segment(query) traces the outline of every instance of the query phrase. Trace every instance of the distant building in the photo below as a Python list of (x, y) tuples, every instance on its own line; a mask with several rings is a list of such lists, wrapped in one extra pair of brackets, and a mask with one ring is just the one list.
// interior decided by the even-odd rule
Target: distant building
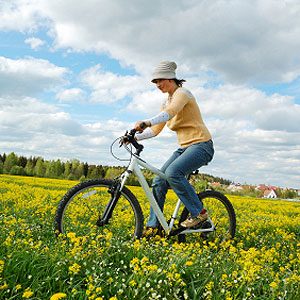
[(276, 192), (272, 189), (266, 189), (264, 192), (263, 196), (264, 198), (273, 199), (277, 198), (277, 196)]
[(239, 184), (235, 184), (233, 183), (231, 184), (226, 188), (230, 191), (235, 192), (243, 190), (243, 187)]
[(212, 182), (211, 184), (210, 182), (210, 186), (213, 188), (221, 187), (221, 183), (219, 182)]

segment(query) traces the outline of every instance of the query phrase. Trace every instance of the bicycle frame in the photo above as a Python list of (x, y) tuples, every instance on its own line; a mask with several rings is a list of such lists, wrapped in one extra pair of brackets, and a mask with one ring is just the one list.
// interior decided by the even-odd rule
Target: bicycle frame
[[(178, 214), (180, 207), (182, 203), (179, 198), (172, 215), (171, 220), (169, 226), (164, 215), (158, 204), (155, 199), (153, 194), (142, 172), (140, 166), (145, 168), (164, 179), (166, 179), (166, 175), (161, 171), (150, 164), (141, 159), (138, 155), (132, 153), (132, 157), (131, 158), (130, 163), (126, 170), (121, 176), (121, 184), (120, 189), (121, 191), (131, 173), (133, 173), (137, 176), (138, 180), (146, 195), (149, 201), (151, 206), (155, 213), (161, 225), (168, 235), (171, 231)], [(199, 232), (211, 232), (216, 228), (210, 218), (209, 221), (213, 227), (206, 229), (184, 229), (179, 232), (183, 234), (194, 232), (192, 233)], [(131, 153), (131, 151), (126, 147), (124, 148)]]

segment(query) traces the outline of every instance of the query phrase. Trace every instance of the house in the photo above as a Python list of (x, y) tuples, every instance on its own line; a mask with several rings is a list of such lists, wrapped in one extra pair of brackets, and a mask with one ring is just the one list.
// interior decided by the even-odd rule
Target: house
[(265, 192), (263, 191), (268, 190), (268, 188), (265, 184), (260, 184), (254, 189), (258, 191), (262, 191)]
[(276, 192), (272, 189), (266, 189), (264, 192), (263, 197), (266, 198), (273, 199), (277, 198)]
[(210, 185), (212, 188), (216, 188), (221, 187), (221, 183), (219, 182), (214, 182), (210, 183)]
[(226, 188), (230, 191), (235, 192), (243, 190), (243, 187), (239, 184), (235, 184), (233, 183), (231, 184)]

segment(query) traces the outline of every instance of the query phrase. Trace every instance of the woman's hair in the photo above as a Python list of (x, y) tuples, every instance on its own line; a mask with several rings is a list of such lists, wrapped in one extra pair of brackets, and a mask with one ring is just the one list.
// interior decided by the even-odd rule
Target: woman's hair
[(175, 81), (176, 85), (179, 85), (177, 86), (182, 87), (183, 83), (187, 81), (183, 79), (179, 79), (175, 78), (173, 80)]

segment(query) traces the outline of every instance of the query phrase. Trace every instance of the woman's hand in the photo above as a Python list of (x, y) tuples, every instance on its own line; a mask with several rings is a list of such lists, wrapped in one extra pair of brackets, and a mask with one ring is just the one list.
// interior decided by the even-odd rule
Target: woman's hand
[(144, 131), (145, 128), (146, 130), (146, 128), (151, 126), (151, 123), (148, 121), (140, 121), (136, 122), (134, 129), (136, 129), (139, 133), (140, 131), (140, 133)]

